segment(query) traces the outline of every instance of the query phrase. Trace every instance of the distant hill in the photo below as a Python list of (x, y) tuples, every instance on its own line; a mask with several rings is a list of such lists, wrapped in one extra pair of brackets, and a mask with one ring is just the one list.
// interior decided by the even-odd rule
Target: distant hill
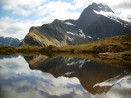
[(20, 40), (16, 38), (8, 37), (0, 37), (0, 46), (15, 46), (15, 47), (19, 46), (20, 42)]
[(21, 46), (46, 46), (53, 45), (57, 46), (72, 45), (84, 44), (85, 43), (101, 39), (106, 37), (122, 35), (131, 33), (131, 23), (117, 16), (108, 5), (100, 3), (101, 4), (93, 3), (86, 8), (84, 10), (81, 14), (79, 18), (76, 20), (68, 19), (70, 20), (59, 20), (57, 19), (52, 22), (53, 23), (47, 24), (43, 24), (42, 26), (36, 27), (31, 27), (28, 34), (26, 36), (20, 45)]

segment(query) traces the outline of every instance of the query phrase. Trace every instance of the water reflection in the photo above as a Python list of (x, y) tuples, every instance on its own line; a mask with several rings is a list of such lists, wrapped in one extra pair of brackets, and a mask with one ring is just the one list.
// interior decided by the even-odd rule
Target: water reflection
[(9, 58), (15, 58), (19, 56), (20, 55), (0, 55), (0, 59)]
[[(25, 58), (29, 64), (30, 68), (32, 69), (36, 69), (40, 70), (44, 72), (50, 73), (56, 78), (62, 76), (70, 78), (77, 77), (79, 80), (82, 86), (89, 92), (93, 94), (97, 94), (106, 93), (116, 82), (122, 78), (130, 73), (131, 72), (123, 68), (116, 67), (103, 65), (99, 63), (85, 59), (77, 58), (66, 58), (62, 57), (48, 58), (47, 56), (43, 56), (41, 55), (39, 56), (30, 58), (26, 57)], [(98, 84), (104, 81), (106, 81), (106, 83), (102, 83), (106, 85), (104, 85)], [(111, 82), (110, 81), (115, 83), (107, 83), (109, 82)]]
[(117, 98), (130, 98), (131, 94), (131, 74), (130, 76), (131, 71), (127, 69), (111, 66), (103, 65), (99, 63), (91, 61), (92, 60), (78, 58), (64, 57), (58, 57), (50, 58), (46, 56), (42, 55), (37, 55), (39, 56), (27, 56), (23, 57), (19, 56), (16, 58), (10, 58), (5, 59), (5, 58), (0, 60), (0, 89), (1, 87), (0, 92), (1, 98), (33, 98), (58, 98), (56, 97), (65, 98), (110, 98), (111, 96)]

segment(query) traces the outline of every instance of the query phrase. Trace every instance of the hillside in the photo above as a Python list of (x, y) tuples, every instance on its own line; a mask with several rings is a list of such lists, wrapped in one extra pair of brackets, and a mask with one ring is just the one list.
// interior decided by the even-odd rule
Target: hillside
[(43, 51), (46, 51), (50, 52), (49, 51), (64, 52), (64, 51), (66, 52), (70, 51), (74, 53), (81, 52), (90, 52), (95, 53), (110, 52), (121, 52), (131, 50), (131, 34), (126, 34), (128, 35), (124, 35), (113, 37), (105, 38), (100, 40), (85, 44), (79, 45), (73, 45), (60, 47), (52, 46), (48, 46), (47, 48), (43, 48)]

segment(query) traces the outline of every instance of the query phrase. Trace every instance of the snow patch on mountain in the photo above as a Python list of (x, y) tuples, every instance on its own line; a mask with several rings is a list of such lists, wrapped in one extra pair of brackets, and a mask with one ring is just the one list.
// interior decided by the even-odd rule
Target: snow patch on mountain
[(86, 59), (82, 60), (80, 60), (79, 63), (80, 63), (79, 68), (82, 68), (83, 65), (86, 61)]
[(69, 61), (73, 59), (73, 58), (74, 57), (70, 57), (66, 59)]
[(67, 63), (67, 66), (69, 66), (77, 64), (77, 62), (70, 62), (72, 63)]
[(67, 34), (75, 35), (83, 38), (86, 38), (86, 36), (80, 28), (79, 30), (79, 34), (67, 31)]
[(69, 63), (68, 62), (66, 66), (71, 66), (76, 65), (80, 67), (78, 68), (82, 68), (82, 67), (86, 62), (90, 62), (90, 60), (84, 59), (80, 60), (75, 62), (74, 61)]
[(75, 25), (69, 22), (64, 22), (65, 24), (75, 26)]
[(101, 87), (106, 86), (111, 86), (120, 82), (121, 81), (130, 79), (131, 77), (130, 78), (131, 75), (128, 75), (124, 77), (120, 78), (122, 76), (120, 75), (119, 75), (115, 77), (100, 83), (98, 83), (93, 86), (93, 88), (97, 86)]
[(82, 37), (86, 38), (86, 36), (83, 32), (82, 29), (79, 29), (80, 35), (79, 33), (80, 37)]
[(71, 41), (75, 40), (74, 39), (68, 36), (67, 38)]
[[(115, 14), (113, 12), (97, 11), (96, 10), (93, 10), (96, 14), (99, 14), (105, 16), (106, 17), (109, 18), (125, 26), (126, 28), (129, 24), (125, 24), (125, 23), (123, 23), (123, 22), (128, 22), (122, 19), (120, 17)], [(124, 21), (122, 22), (122, 21)]]
[(87, 36), (88, 38), (93, 39), (93, 37), (89, 36)]
[(68, 72), (64, 74), (66, 75), (70, 75), (75, 72)]
[(75, 33), (67, 31), (67, 34), (76, 35)]

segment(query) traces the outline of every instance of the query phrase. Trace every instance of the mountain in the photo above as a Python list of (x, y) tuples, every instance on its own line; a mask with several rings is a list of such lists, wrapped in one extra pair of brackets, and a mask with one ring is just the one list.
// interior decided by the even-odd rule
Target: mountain
[(57, 19), (53, 21), (53, 22), (49, 24), (45, 24), (41, 26), (37, 27), (31, 27), (28, 34), (26, 36), (20, 45), (21, 46), (34, 46), (32, 45), (41, 46), (45, 46), (54, 45), (59, 46), (68, 45), (72, 45), (81, 44), (97, 40), (103, 38), (113, 36), (122, 35), (131, 33), (131, 23), (124, 20), (117, 16), (108, 5), (99, 3), (101, 4), (92, 3), (91, 5), (90, 5), (86, 8), (84, 10), (81, 14), (79, 18), (76, 20), (71, 19), (62, 21)]
[(26, 56), (24, 57), (27, 62), (29, 63), (29, 67), (32, 69), (36, 70), (40, 70), (44, 72), (50, 73), (56, 78), (63, 76), (66, 77), (71, 78), (75, 77), (79, 79), (80, 82), (84, 89), (88, 91), (90, 93), (95, 95), (96, 94), (100, 94), (108, 92), (114, 85), (115, 84), (120, 80), (124, 79), (123, 77), (127, 76), (130, 72), (131, 71), (123, 68), (111, 66), (104, 65), (90, 60), (88, 59), (77, 58), (69, 57), (60, 57), (50, 58), (46, 56), (42, 55), (37, 55), (39, 56)]
[(0, 46), (15, 46), (15, 47), (19, 46), (20, 43), (19, 39), (10, 37), (0, 37)]
[(81, 29), (80, 32), (82, 33), (78, 33), (76, 29), (72, 24), (68, 22), (64, 22), (60, 20), (57, 19), (55, 20), (50, 24), (45, 24), (39, 27), (31, 27), (28, 34), (27, 35), (24, 39), (21, 44), (21, 46), (29, 46), (27, 45), (31, 46), (35, 45), (36, 46), (44, 46), (55, 45), (59, 46), (68, 45), (73, 45), (80, 44), (91, 41), (93, 39), (91, 38), (85, 38), (85, 36), (82, 31)]

